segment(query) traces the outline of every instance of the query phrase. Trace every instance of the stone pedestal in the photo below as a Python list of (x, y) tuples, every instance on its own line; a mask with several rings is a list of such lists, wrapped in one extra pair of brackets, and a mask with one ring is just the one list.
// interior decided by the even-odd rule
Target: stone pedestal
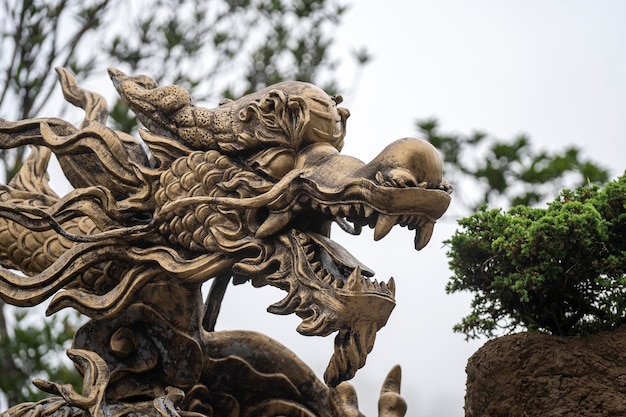
[(615, 330), (586, 337), (561, 337), (532, 333), (523, 333), (505, 336), (488, 342), (469, 359), (467, 367), (467, 390), (465, 402), (465, 417), (581, 417), (626, 416), (626, 325)]

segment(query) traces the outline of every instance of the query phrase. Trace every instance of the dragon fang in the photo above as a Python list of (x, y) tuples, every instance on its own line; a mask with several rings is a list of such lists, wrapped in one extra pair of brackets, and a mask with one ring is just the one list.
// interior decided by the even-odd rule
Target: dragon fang
[[(349, 111), (336, 105), (342, 101), (305, 82), (284, 82), (210, 109), (195, 106), (188, 92), (177, 86), (160, 87), (148, 76), (128, 76), (117, 70), (108, 71), (115, 87), (143, 125), (141, 140), (107, 127), (107, 102), (98, 94), (82, 89), (67, 70), (57, 69), (66, 100), (86, 111), (80, 128), (57, 118), (41, 118), (12, 122), (0, 119), (0, 149), (31, 145), (30, 156), (17, 176), (0, 187), (0, 295), (6, 303), (30, 307), (51, 298), (48, 314), (70, 306), (92, 319), (77, 332), (69, 355), (86, 377), (82, 395), (54, 382), (35, 381), (39, 388), (58, 395), (35, 405), (23, 404), (9, 410), (7, 415), (166, 415), (244, 416), (263, 415), (308, 416), (360, 415), (348, 381), (364, 363), (379, 329), (385, 325), (394, 306), (395, 282), (376, 281), (373, 272), (329, 237), (332, 222), (357, 235), (365, 225), (374, 228), (375, 240), (383, 238), (395, 224), (415, 230), (415, 247), (419, 250), (429, 242), (435, 222), (449, 207), (451, 188), (442, 177), (442, 163), (437, 151), (425, 141), (409, 138), (393, 142), (368, 164), (341, 154)], [(334, 351), (322, 383), (297, 357), (276, 342), (258, 333), (213, 330), (225, 288), (231, 280), (234, 284), (271, 285), (286, 291), (286, 297), (268, 308), (274, 314), (296, 314), (303, 320), (297, 329), (301, 334), (324, 336), (337, 332)], [(46, 170), (50, 153), (55, 153), (74, 191), (58, 197), (48, 186)], [(399, 369), (392, 370), (385, 383), (380, 403), (404, 416), (399, 389)], [(206, 301), (201, 296), (201, 285), (208, 280), (214, 281)]]

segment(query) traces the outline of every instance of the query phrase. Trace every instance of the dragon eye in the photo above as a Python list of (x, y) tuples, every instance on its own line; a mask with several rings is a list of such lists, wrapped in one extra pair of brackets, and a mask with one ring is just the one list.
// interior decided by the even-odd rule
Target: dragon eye
[(278, 179), (282, 178), (288, 172), (294, 168), (295, 160), (295, 156), (289, 153), (285, 152), (278, 155), (274, 158), (269, 161), (268, 164), (263, 167), (260, 167), (263, 171), (272, 177)]
[(271, 148), (256, 154), (249, 159), (250, 164), (257, 169), (263, 172), (269, 176), (276, 179), (282, 178), (285, 174), (293, 169), (295, 165), (296, 156), (294, 150), (283, 148)]

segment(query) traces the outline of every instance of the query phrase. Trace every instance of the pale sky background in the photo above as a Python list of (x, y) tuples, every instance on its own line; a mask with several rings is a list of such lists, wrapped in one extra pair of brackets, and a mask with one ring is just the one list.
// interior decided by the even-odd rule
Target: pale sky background
[[(338, 33), (338, 51), (367, 46), (375, 59), (361, 73), (355, 95), (345, 92), (343, 105), (351, 110), (344, 153), (369, 161), (392, 140), (416, 135), (415, 119), (435, 116), (440, 120), (443, 131), (466, 133), (479, 129), (505, 139), (526, 132), (537, 147), (554, 150), (573, 144), (582, 148), (588, 157), (610, 168), (614, 178), (626, 169), (626, 1), (535, 1), (468, 0), (410, 1), (390, 0), (383, 2), (355, 2)], [(366, 365), (353, 380), (363, 413), (375, 417), (379, 387), (389, 369), (398, 362), (403, 368), (402, 393), (409, 403), (407, 416), (430, 417), (462, 416), (465, 391), (465, 367), (467, 360), (486, 340), (466, 342), (462, 334), (454, 334), (450, 328), (469, 312), (470, 295), (445, 295), (444, 287), (449, 275), (443, 242), (456, 230), (454, 217), (465, 213), (453, 203), (447, 216), (437, 224), (430, 244), (420, 252), (413, 251), (413, 233), (405, 229), (395, 229), (380, 242), (374, 242), (369, 229), (359, 237), (347, 236), (337, 228), (332, 237), (376, 271), (379, 280), (394, 277), (398, 286), (397, 305), (386, 327), (381, 330)], [(297, 317), (277, 317), (263, 312), (266, 306), (282, 297), (282, 292), (241, 286), (229, 289), (227, 305), (217, 324), (225, 328), (239, 327), (260, 329), (290, 347), (321, 375), (332, 352), (332, 338), (306, 338), (296, 333)], [(340, 78), (350, 87), (356, 72), (347, 65), (340, 69)], [(244, 315), (235, 312), (244, 293), (251, 296)]]
[[(368, 161), (393, 140), (416, 135), (415, 121), (419, 118), (438, 117), (445, 132), (469, 133), (481, 129), (502, 139), (526, 132), (537, 146), (555, 151), (573, 143), (584, 149), (586, 155), (612, 169), (613, 178), (624, 171), (626, 122), (626, 1), (474, 0), (354, 2), (338, 33), (337, 52), (366, 46), (375, 58), (358, 76), (350, 65), (341, 66), (338, 75), (346, 87), (358, 86), (345, 92), (343, 105), (351, 110), (344, 153)], [(397, 286), (397, 307), (381, 332), (364, 368), (353, 379), (364, 415), (376, 416), (378, 392), (386, 373), (397, 363), (403, 368), (402, 393), (409, 405), (407, 416), (428, 417), (462, 417), (465, 391), (465, 366), (468, 358), (486, 341), (465, 342), (463, 335), (453, 333), (451, 327), (469, 312), (470, 295), (445, 295), (444, 287), (449, 275), (443, 242), (455, 231), (455, 218), (466, 213), (453, 202), (448, 214), (437, 224), (430, 244), (419, 253), (413, 250), (413, 232), (395, 228), (384, 240), (374, 243), (370, 229), (357, 238), (335, 229), (332, 237), (375, 271), (379, 280), (394, 276)], [(284, 296), (283, 292), (271, 288), (253, 289), (249, 284), (228, 289), (217, 329), (255, 329), (276, 338), (305, 360), (321, 376), (332, 353), (332, 337), (310, 338), (296, 334), (297, 316), (273, 316), (264, 310)]]

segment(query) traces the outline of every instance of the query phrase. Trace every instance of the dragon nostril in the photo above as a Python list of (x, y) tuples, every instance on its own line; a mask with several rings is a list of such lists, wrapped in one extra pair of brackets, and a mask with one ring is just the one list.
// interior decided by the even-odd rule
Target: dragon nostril
[(413, 174), (408, 170), (404, 168), (396, 167), (383, 172), (379, 171), (376, 174), (376, 179), (381, 185), (386, 186), (401, 188), (416, 187), (418, 186), (417, 180)]

